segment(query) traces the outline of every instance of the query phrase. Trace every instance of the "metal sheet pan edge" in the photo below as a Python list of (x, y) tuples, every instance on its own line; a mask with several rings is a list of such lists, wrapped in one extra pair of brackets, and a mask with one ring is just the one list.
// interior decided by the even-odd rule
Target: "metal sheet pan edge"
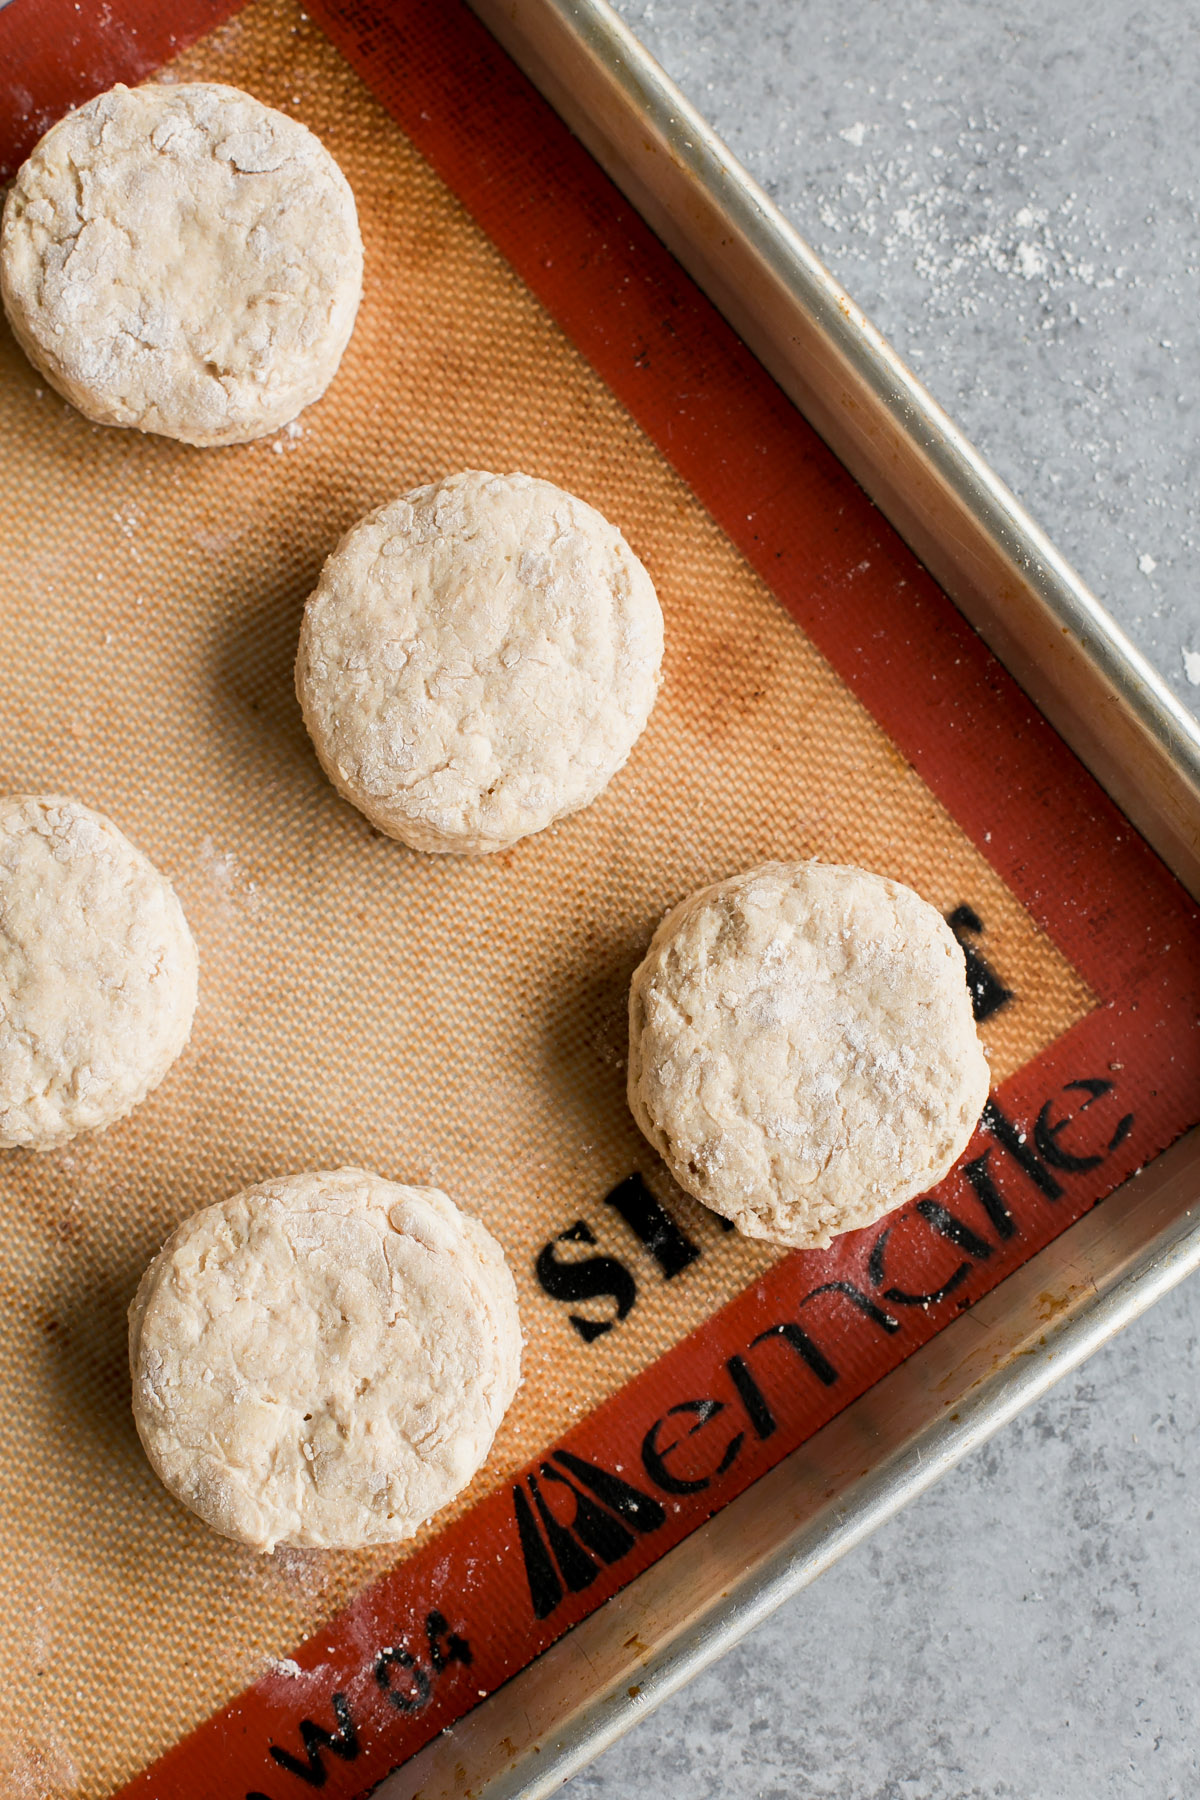
[(977, 1303), (802, 1446), (382, 1784), (374, 1800), (537, 1800), (550, 1793), (770, 1614), (1038, 1398), (1200, 1264), (1200, 1202), (1197, 1198), (1199, 1127)]
[(1006, 488), (807, 245), (603, 0), (469, 0), (475, 11), (799, 408), (1116, 802), (1194, 895), (1200, 896), (1200, 728)]
[[(1200, 894), (1200, 729), (945, 414), (603, 0), (470, 0), (473, 8), (783, 387), (1096, 777), (1193, 894)], [(1071, 1228), (745, 1493), (376, 1789), (379, 1800), (535, 1800), (546, 1795), (1098, 1348), (1200, 1264), (1200, 1128)]]

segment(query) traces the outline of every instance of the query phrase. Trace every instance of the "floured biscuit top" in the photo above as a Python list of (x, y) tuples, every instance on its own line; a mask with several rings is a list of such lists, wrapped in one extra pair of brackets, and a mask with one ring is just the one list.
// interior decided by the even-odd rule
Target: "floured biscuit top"
[(82, 412), (99, 423), (135, 427), (203, 446), (243, 442), (280, 428), (325, 391), (349, 338), (361, 293), (362, 252), (353, 193), (333, 158), (307, 127), (228, 85), (198, 83), (111, 89), (62, 119), (38, 143), (9, 190), (0, 237), (0, 286), (13, 331), (33, 363)]
[(630, 1000), (629, 1101), (636, 1120), (682, 1186), (750, 1235), (794, 1246), (824, 1245), (841, 1232), (866, 1225), (940, 1181), (966, 1147), (988, 1094), (988, 1065), (976, 1033), (962, 950), (936, 909), (898, 882), (847, 866), (773, 863), (695, 893), (664, 918), (633, 981)]
[(83, 1131), (107, 1126), (128, 1113), (160, 1082), (188, 1040), (197, 997), (197, 952), (182, 911), (171, 885), (108, 819), (70, 798), (18, 794), (0, 797), (0, 1147), (54, 1148)]
[(145, 1273), (130, 1311), (130, 1355), (137, 1426), (150, 1461), (170, 1491), (217, 1530), (265, 1552), (277, 1546), (352, 1547), (406, 1539), (465, 1486), (483, 1461), (519, 1381), (521, 1337), (514, 1282), (495, 1239), (439, 1191), (401, 1185), (357, 1168), (269, 1180), (182, 1223)]
[(476, 854), (500, 849), (592, 802), (624, 763), (648, 719), (657, 691), (663, 639), (662, 616), (651, 580), (619, 531), (590, 506), (544, 480), (469, 471), (410, 493), (360, 521), (330, 556), (306, 608), (296, 668), (297, 692), (318, 754), (330, 780), (382, 830), (420, 850)]

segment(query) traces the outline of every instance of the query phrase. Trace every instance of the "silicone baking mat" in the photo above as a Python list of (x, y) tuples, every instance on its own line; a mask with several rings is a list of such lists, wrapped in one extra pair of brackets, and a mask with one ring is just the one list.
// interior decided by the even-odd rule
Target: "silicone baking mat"
[[(1200, 933), (1188, 902), (804, 423), (468, 12), (444, 0), (267, 0), (166, 10), (142, 0), (87, 16), (55, 0), (18, 0), (0, 16), (10, 170), (57, 111), (123, 75), (140, 78), (178, 49), (171, 35), (217, 27), (166, 65), (159, 78), (228, 80), (301, 118), (322, 136), (353, 183), (367, 247), (366, 299), (341, 371), (326, 398), (271, 441), (208, 453), (90, 425), (46, 388), (5, 334), (0, 388), (1, 784), (76, 794), (112, 816), (174, 879), (202, 949), (202, 1001), (191, 1046), (163, 1087), (127, 1122), (51, 1155), (0, 1158), (5, 1331), (1, 1354), (4, 1791), (24, 1798), (357, 1795), (499, 1684), (1200, 1117)], [(129, 1415), (124, 1312), (142, 1266), (180, 1218), (262, 1176), (346, 1162), (445, 1188), (500, 1236), (517, 1277), (527, 1339), (525, 1383), (485, 1468), (458, 1504), (402, 1551), (259, 1556), (218, 1538), (168, 1498), (143, 1460)], [(960, 1166), (935, 1193), (826, 1252), (786, 1256), (739, 1238), (675, 1187), (631, 1123), (622, 1095), (627, 980), (661, 914), (692, 887), (773, 856), (855, 861), (909, 882), (943, 910), (963, 939), (995, 1079), (992, 1106)], [(375, 834), (321, 777), (290, 687), (299, 613), (325, 554), (356, 516), (410, 486), (464, 466), (535, 472), (573, 489), (621, 524), (658, 584), (668, 625), (664, 689), (643, 741), (601, 802), (560, 827), (478, 863), (421, 857)]]

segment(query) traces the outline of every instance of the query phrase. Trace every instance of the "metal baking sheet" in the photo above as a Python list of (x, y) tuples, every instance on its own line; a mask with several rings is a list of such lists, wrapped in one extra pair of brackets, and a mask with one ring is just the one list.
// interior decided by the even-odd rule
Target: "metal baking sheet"
[[(4, 454), (9, 546), (4, 780), (74, 790), (113, 813), (170, 871), (200, 932), (208, 1000), (179, 1076), (129, 1124), (62, 1159), (9, 1158), (0, 1174), (21, 1309), (10, 1379), (35, 1409), (13, 1452), (7, 1561), (15, 1779), (47, 1795), (362, 1793), (393, 1769), (387, 1793), (541, 1793), (1193, 1264), (1199, 938), (1188, 898), (1045, 721), (1056, 726), (1186, 883), (1193, 873), (1195, 736), (992, 478), (603, 7), (478, 7), (587, 145), (581, 147), (465, 10), (411, 0), (141, 8), (79, 21), (53, 0), (18, 0), (0, 18), (12, 102), (9, 164), (60, 108), (123, 74), (234, 80), (313, 123), (348, 169), (364, 217), (369, 287), (354, 345), (329, 397), (274, 443), (213, 455), (92, 429), (54, 401), (6, 344)], [(496, 1229), (516, 1266), (529, 1341), (527, 1385), (485, 1472), (407, 1556), (258, 1559), (214, 1539), (158, 1491), (131, 1442), (119, 1322), (139, 1264), (179, 1216), (256, 1175), (335, 1157), (442, 1181)], [(992, 1109), (961, 1167), (932, 1197), (827, 1252), (783, 1259), (733, 1239), (675, 1188), (635, 1135), (620, 1098), (624, 982), (659, 911), (692, 884), (774, 852), (846, 855), (910, 879), (952, 915), (967, 944), (996, 1079)], [(502, 860), (437, 868), (371, 836), (315, 771), (286, 687), (298, 603), (336, 532), (377, 499), (468, 460), (550, 474), (617, 516), (652, 568), (668, 610), (668, 681), (640, 754), (597, 809)], [(1021, 676), (1044, 717), (989, 655), (927, 571)], [(96, 1696), (102, 1727), (71, 1704), (78, 1689)]]

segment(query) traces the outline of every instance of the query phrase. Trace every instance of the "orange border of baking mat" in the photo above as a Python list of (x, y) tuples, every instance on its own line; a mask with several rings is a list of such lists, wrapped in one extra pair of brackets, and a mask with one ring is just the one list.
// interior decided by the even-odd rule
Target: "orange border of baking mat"
[[(1194, 907), (786, 398), (460, 0), (309, 0), (309, 11), (1093, 990), (1101, 1004), (1000, 1089), (964, 1161), (932, 1196), (829, 1249), (790, 1256), (435, 1539), (370, 1587), (293, 1655), (120, 1790), (124, 1800), (285, 1800), (317, 1786), (342, 1800), (358, 1797), (764, 1472), (1200, 1117), (1200, 922)], [(31, 0), (0, 13), (0, 64), (14, 109), (0, 155), (18, 159), (57, 108), (123, 76), (135, 79), (233, 10), (221, 0), (126, 0), (123, 22), (88, 17), (69, 0), (39, 0), (39, 38), (30, 38)], [(837, 1350), (821, 1333), (838, 1316)]]
[(119, 6), (87, 0), (12, 0), (0, 15), (0, 184), (9, 182), (39, 137), (64, 113), (119, 81), (134, 82), (146, 77), (238, 10), (242, 0), (123, 0)]

